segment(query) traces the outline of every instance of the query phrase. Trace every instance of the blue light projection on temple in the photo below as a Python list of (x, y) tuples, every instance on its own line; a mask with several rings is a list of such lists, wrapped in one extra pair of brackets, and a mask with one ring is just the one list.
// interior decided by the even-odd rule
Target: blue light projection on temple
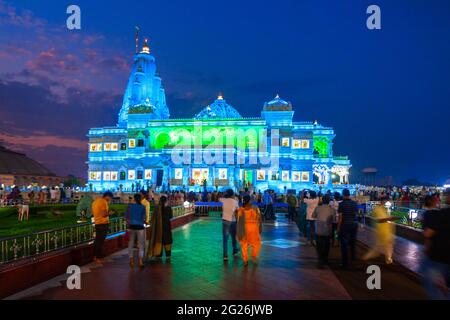
[[(342, 188), (348, 185), (350, 162), (347, 157), (337, 157), (333, 155), (333, 140), (335, 136), (333, 129), (314, 122), (293, 122), (294, 109), (292, 104), (277, 96), (271, 101), (264, 103), (259, 117), (245, 118), (221, 96), (189, 119), (171, 119), (162, 82), (156, 71), (156, 63), (146, 39), (141, 50), (136, 53), (116, 126), (89, 129), (88, 183), (94, 191), (115, 190), (131, 191), (152, 187), (164, 190), (186, 189), (200, 191), (205, 187), (209, 190), (231, 188), (236, 190), (246, 187), (256, 191), (271, 189), (281, 192), (291, 189), (296, 190), (326, 188)], [(258, 161), (265, 157), (271, 161)], [(183, 162), (173, 160), (182, 157)]]

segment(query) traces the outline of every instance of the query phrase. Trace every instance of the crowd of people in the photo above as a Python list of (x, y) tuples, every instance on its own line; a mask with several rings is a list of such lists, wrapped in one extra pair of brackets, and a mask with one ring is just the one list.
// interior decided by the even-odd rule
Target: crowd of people
[[(233, 259), (240, 256), (247, 267), (250, 259), (253, 263), (258, 263), (263, 223), (276, 220), (279, 206), (287, 208), (286, 217), (289, 223), (296, 224), (301, 235), (312, 246), (316, 247), (318, 267), (322, 268), (329, 264), (329, 253), (332, 246), (340, 245), (340, 266), (348, 270), (356, 259), (356, 243), (359, 226), (359, 208), (355, 198), (364, 196), (377, 203), (373, 209), (372, 217), (374, 221), (375, 245), (360, 259), (367, 262), (383, 254), (386, 264), (394, 263), (395, 224), (391, 223), (398, 217), (390, 216), (387, 201), (418, 201), (425, 212), (421, 217), (425, 242), (421, 271), (424, 287), (431, 299), (450, 299), (449, 289), (450, 275), (450, 195), (448, 189), (442, 195), (434, 190), (423, 188), (419, 191), (411, 191), (403, 189), (370, 189), (363, 191), (357, 191), (353, 200), (347, 188), (340, 192), (305, 190), (297, 193), (293, 190), (288, 190), (284, 193), (277, 193), (273, 190), (258, 192), (245, 189), (237, 193), (231, 190), (207, 192), (206, 187), (203, 192), (187, 192), (182, 190), (160, 193), (149, 190), (134, 194), (130, 199), (128, 208), (125, 214), (128, 224), (130, 266), (135, 267), (134, 255), (137, 248), (139, 267), (143, 267), (146, 263), (160, 260), (164, 253), (166, 260), (170, 260), (173, 242), (171, 229), (172, 207), (183, 205), (186, 201), (191, 202), (221, 203), (222, 215), (223, 261), (229, 261), (228, 245), (231, 237)], [(107, 192), (94, 201), (87, 196), (85, 211), (90, 211), (93, 215), (95, 227), (94, 256), (95, 261), (102, 263), (104, 257), (103, 246), (108, 230), (109, 218), (114, 212), (108, 207), (117, 195)], [(39, 204), (43, 197), (52, 199), (56, 189), (40, 190), (37, 198)], [(19, 197), (20, 191), (13, 189), (8, 198)], [(61, 199), (69, 195), (64, 188), (59, 190)], [(151, 203), (155, 209), (150, 212)], [(84, 204), (84, 197), (79, 202)]]
[(74, 198), (75, 192), (74, 188), (68, 187), (44, 187), (37, 190), (32, 189), (26, 192), (22, 192), (19, 187), (15, 186), (12, 190), (8, 191), (0, 187), (0, 206), (21, 204), (36, 205), (50, 204), (63, 203), (68, 203), (73, 202), (77, 199)]
[[(166, 260), (170, 260), (172, 241), (171, 220), (173, 216), (172, 209), (168, 203), (168, 199), (166, 195), (160, 195), (150, 198), (151, 201), (157, 200), (154, 207), (153, 213), (150, 213), (150, 208), (149, 193), (144, 191), (134, 195), (125, 213), (128, 224), (130, 266), (134, 267), (135, 263), (134, 254), (135, 247), (138, 249), (138, 263), (139, 267), (143, 267), (145, 262), (161, 259), (164, 252)], [(109, 206), (115, 196), (110, 192), (105, 192), (102, 197), (99, 197), (92, 202), (91, 209), (95, 226), (94, 253), (94, 260), (98, 263), (103, 263), (104, 254), (103, 249), (104, 242), (108, 231), (109, 221), (109, 217), (115, 213)]]
[(438, 204), (442, 203), (441, 202), (441, 193), (439, 189), (434, 187), (426, 187), (424, 186), (420, 188), (398, 187), (370, 187), (363, 189), (365, 190), (358, 191), (358, 195), (363, 196), (367, 196), (369, 199), (369, 201), (379, 201), (387, 198), (392, 201), (396, 202), (399, 206), (403, 206), (407, 207), (411, 205), (421, 209), (425, 201), (425, 198), (431, 196), (435, 198)]

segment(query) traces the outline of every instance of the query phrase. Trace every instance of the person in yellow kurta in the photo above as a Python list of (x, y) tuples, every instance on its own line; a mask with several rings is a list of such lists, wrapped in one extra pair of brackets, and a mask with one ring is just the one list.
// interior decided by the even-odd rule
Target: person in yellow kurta
[(150, 203), (147, 199), (148, 193), (143, 190), (141, 192), (142, 197), (141, 204), (144, 205), (146, 214), (146, 218), (145, 223), (148, 225), (150, 222), (151, 221), (150, 216)]
[(369, 250), (363, 258), (363, 260), (367, 260), (375, 258), (384, 253), (385, 257), (386, 264), (391, 264), (393, 261), (393, 252), (395, 240), (395, 225), (391, 222), (399, 217), (390, 216), (387, 210), (386, 206), (387, 198), (382, 200), (380, 205), (375, 206), (372, 217), (376, 220), (375, 233), (376, 239), (375, 246)]
[(243, 207), (240, 208), (237, 215), (237, 237), (241, 247), (242, 258), (244, 262), (244, 266), (248, 266), (248, 253), (249, 245), (251, 248), (251, 255), (252, 261), (256, 263), (261, 245), (261, 239), (260, 235), (262, 231), (262, 221), (260, 211), (257, 207), (253, 207), (251, 203), (251, 199), (250, 195), (245, 195), (243, 198)]

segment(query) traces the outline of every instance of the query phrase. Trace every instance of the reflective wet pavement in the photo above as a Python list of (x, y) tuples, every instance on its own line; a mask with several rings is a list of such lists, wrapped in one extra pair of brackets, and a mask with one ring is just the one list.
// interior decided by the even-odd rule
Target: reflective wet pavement
[(225, 264), (222, 259), (221, 219), (200, 219), (174, 231), (173, 257), (171, 261), (148, 265), (143, 269), (130, 270), (125, 249), (109, 258), (104, 266), (91, 269), (92, 264), (83, 268), (81, 290), (68, 290), (65, 286), (65, 275), (14, 296), (10, 298), (45, 299), (349, 299), (351, 298), (330, 269), (320, 270), (316, 268), (316, 256), (314, 248), (305, 244), (299, 236), (295, 224), (279, 223), (265, 225), (259, 264), (244, 268), (241, 258), (232, 258)]
[[(265, 224), (262, 237), (263, 243), (258, 265), (251, 264), (245, 269), (240, 258), (232, 258), (225, 264), (222, 259), (222, 245), (221, 220), (212, 218), (199, 219), (174, 231), (174, 242), (172, 260), (168, 262), (164, 261), (148, 265), (142, 270), (129, 268), (127, 251), (123, 250), (110, 256), (103, 266), (92, 264), (82, 267), (81, 290), (67, 290), (65, 281), (68, 275), (63, 275), (10, 297), (12, 299), (223, 299), (387, 299), (423, 299), (424, 295), (419, 283), (409, 270), (397, 264), (393, 266), (384, 266), (382, 257), (370, 263), (379, 264), (382, 271), (382, 290), (368, 290), (366, 284), (367, 276), (365, 263), (358, 262), (351, 271), (338, 269), (339, 259), (339, 247), (333, 247), (330, 257), (331, 268), (318, 269), (315, 248), (305, 243), (305, 239), (300, 237), (296, 225), (288, 223), (282, 216), (278, 222)], [(370, 228), (359, 234), (367, 242), (370, 237)], [(367, 249), (359, 245), (358, 252), (359, 257)]]

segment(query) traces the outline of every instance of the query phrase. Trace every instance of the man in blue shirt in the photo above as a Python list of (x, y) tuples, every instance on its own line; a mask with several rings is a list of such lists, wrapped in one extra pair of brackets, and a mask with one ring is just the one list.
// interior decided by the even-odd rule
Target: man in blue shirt
[(145, 206), (141, 204), (142, 200), (142, 194), (135, 194), (133, 198), (135, 203), (130, 204), (125, 214), (128, 222), (128, 226), (129, 242), (128, 248), (130, 261), (130, 267), (133, 268), (134, 266), (134, 248), (136, 241), (139, 251), (139, 267), (143, 268), (143, 259), (145, 248), (145, 230), (146, 210)]
[(358, 225), (357, 218), (358, 209), (357, 207), (357, 203), (350, 198), (350, 192), (348, 189), (344, 189), (342, 194), (343, 196), (343, 201), (339, 204), (338, 208), (339, 218), (337, 228), (341, 244), (341, 267), (347, 268), (349, 264), (348, 253), (350, 248), (350, 257), (352, 261), (356, 260), (356, 241)]
[(272, 198), (268, 190), (267, 189), (264, 193), (263, 197), (264, 211), (264, 216), (265, 220), (269, 220), (271, 218), (272, 214), (273, 207), (272, 204)]

